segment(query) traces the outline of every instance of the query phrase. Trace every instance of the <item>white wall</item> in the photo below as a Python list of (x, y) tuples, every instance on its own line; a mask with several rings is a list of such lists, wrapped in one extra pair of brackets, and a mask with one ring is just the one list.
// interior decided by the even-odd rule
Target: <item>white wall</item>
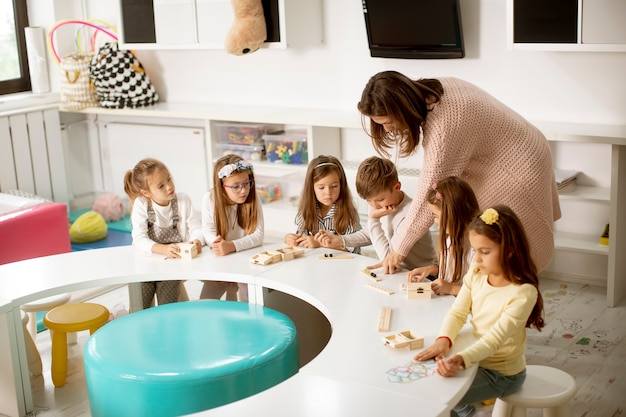
[[(449, 60), (412, 60), (372, 58), (369, 54), (360, 0), (323, 0), (324, 43), (316, 47), (301, 49), (263, 49), (248, 56), (231, 56), (220, 50), (138, 51), (138, 55), (164, 101), (196, 102), (204, 101), (321, 108), (354, 109), (364, 86), (370, 76), (381, 70), (394, 69), (415, 78), (422, 77), (455, 76), (466, 79), (484, 88), (529, 119), (538, 120), (616, 124), (626, 124), (626, 53), (509, 51), (506, 47), (505, 2), (501, 0), (461, 0), (466, 50), (466, 58)], [(52, 7), (50, 0), (29, 0), (31, 24), (49, 27), (57, 19), (90, 17), (117, 23), (117, 10), (113, 1), (83, 0), (55, 0)], [(53, 71), (51, 84), (58, 89), (58, 75)]]

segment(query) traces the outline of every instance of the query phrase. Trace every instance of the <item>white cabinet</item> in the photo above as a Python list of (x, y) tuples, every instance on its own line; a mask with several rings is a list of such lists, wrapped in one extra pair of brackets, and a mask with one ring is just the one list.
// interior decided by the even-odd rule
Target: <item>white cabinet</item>
[(123, 183), (125, 173), (134, 167), (136, 163), (145, 158), (149, 157), (158, 159), (167, 166), (176, 186), (177, 192), (183, 192), (191, 197), (195, 210), (200, 210), (202, 196), (208, 189), (208, 175), (205, 146), (204, 129), (196, 127), (131, 123), (114, 121), (100, 121), (99, 126), (105, 189), (125, 198)]
[(541, 0), (507, 0), (507, 44), (512, 50), (610, 52), (626, 52), (626, 3), (622, 0), (552, 0), (548, 2)]
[[(223, 49), (227, 33), (234, 19), (233, 9), (230, 0), (120, 0), (120, 43), (122, 48), (129, 49)], [(263, 2), (268, 36), (264, 47), (271, 48), (301, 47), (316, 46), (322, 43), (322, 0), (268, 0)]]
[(97, 196), (105, 192), (111, 192), (127, 200), (123, 185), (124, 174), (140, 160), (149, 157), (161, 160), (169, 169), (174, 179), (177, 191), (187, 193), (191, 198), (194, 206), (199, 212), (203, 193), (209, 188), (209, 169), (204, 121), (161, 117), (131, 117), (123, 116), (123, 111), (102, 113), (94, 107), (93, 111), (71, 112), (61, 112), (61, 119), (64, 135), (65, 152), (71, 163), (66, 169), (70, 177), (68, 181), (71, 192), (70, 209), (75, 210), (90, 207)]

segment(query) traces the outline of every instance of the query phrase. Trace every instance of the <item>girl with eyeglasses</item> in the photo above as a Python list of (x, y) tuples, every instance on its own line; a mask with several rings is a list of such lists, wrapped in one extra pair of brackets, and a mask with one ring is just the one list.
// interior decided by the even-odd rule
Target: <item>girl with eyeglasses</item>
[[(264, 238), (264, 224), (262, 208), (260, 199), (257, 195), (254, 183), (254, 176), (252, 164), (244, 160), (239, 156), (231, 154), (224, 156), (217, 160), (214, 166), (213, 184), (214, 188), (204, 194), (202, 204), (202, 231), (204, 239), (216, 255), (222, 256), (260, 246)], [(248, 293), (247, 284), (213, 281), (203, 281), (204, 285), (200, 295), (200, 299), (220, 299), (226, 292), (226, 300), (237, 300), (236, 292), (239, 288), (241, 301), (248, 301)]]
[[(138, 162), (132, 170), (128, 170), (124, 177), (124, 189), (129, 198), (129, 210), (131, 214), (132, 232), (132, 245), (142, 252), (159, 254), (171, 258), (180, 258), (180, 249), (177, 243), (190, 242), (195, 244), (199, 254), (204, 244), (200, 220), (193, 208), (190, 197), (183, 193), (177, 193), (170, 171), (161, 161), (151, 158), (147, 158)], [(152, 305), (155, 294), (159, 305), (174, 302), (187, 297), (182, 281), (151, 281), (141, 283), (143, 308), (148, 308)]]

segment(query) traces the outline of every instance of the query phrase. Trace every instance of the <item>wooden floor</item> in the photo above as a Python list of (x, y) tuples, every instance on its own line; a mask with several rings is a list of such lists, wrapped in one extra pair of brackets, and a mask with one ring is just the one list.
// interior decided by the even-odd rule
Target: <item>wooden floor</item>
[[(606, 308), (606, 288), (544, 279), (541, 286), (545, 304), (545, 314), (547, 325), (541, 333), (533, 330), (528, 332), (527, 363), (553, 366), (566, 371), (576, 379), (578, 389), (571, 403), (574, 417), (611, 417), (626, 416), (626, 305), (624, 301), (616, 308)], [(35, 410), (30, 416), (54, 417), (90, 417), (89, 405), (83, 373), (82, 348), (88, 336), (86, 332), (79, 334), (78, 344), (69, 346), (69, 372), (68, 381), (65, 387), (54, 389), (50, 375), (50, 333), (46, 331), (38, 335), (37, 344), (42, 356), (44, 367), (44, 375), (32, 379)], [(128, 292), (123, 288), (97, 297), (93, 301), (106, 305), (111, 310), (119, 309), (122, 305), (128, 308)], [(186, 284), (191, 299), (197, 298), (201, 287), (200, 283), (189, 280)], [(490, 406), (480, 408), (482, 415), (490, 415)], [(528, 416), (537, 417), (541, 415), (539, 410), (530, 410)], [(271, 409), (258, 414), (271, 416)]]

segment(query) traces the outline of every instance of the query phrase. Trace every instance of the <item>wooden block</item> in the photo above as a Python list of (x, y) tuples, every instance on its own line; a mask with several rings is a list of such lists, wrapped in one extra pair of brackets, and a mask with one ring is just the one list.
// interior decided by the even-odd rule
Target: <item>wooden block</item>
[(424, 345), (424, 338), (411, 332), (410, 330), (400, 332), (383, 337), (383, 342), (393, 348), (405, 348), (408, 350), (412, 350), (422, 348)]
[(379, 332), (386, 331), (384, 332), (389, 331), (390, 326), (391, 314), (392, 312), (391, 307), (385, 306), (381, 308), (379, 320), (378, 325), (378, 330)]
[(179, 253), (182, 259), (192, 259), (198, 256), (197, 246), (193, 243), (178, 243), (178, 248), (179, 246), (180, 251)]
[(388, 288), (381, 286), (377, 284), (371, 283), (366, 283), (366, 287), (367, 286), (376, 290), (387, 295), (391, 295), (394, 294), (394, 291)]
[(408, 283), (406, 286), (407, 295), (407, 299), (431, 299), (432, 295), (431, 282), (429, 281), (425, 281), (421, 282), (416, 282)]
[(276, 262), (282, 261), (282, 254), (277, 251), (264, 251), (254, 255), (250, 258), (250, 262), (255, 264), (266, 265)]
[(383, 279), (379, 277), (375, 273), (371, 271), (367, 268), (363, 268), (365, 269), (359, 271), (363, 273), (370, 279), (377, 282)]
[(300, 248), (292, 247), (287, 247), (279, 249), (278, 248), (277, 252), (281, 252), (282, 260), (285, 261), (293, 260), (295, 258), (304, 254), (304, 249)]

